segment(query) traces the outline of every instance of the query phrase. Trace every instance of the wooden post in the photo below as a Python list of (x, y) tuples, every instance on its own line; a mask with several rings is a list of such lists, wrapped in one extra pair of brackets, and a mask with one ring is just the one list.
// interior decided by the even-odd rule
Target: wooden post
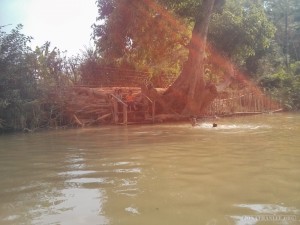
[(252, 102), (251, 95), (249, 94), (247, 94), (247, 102), (248, 106), (246, 111), (251, 112), (253, 112), (252, 107)]
[(259, 111), (262, 112), (263, 112), (264, 103), (263, 99), (264, 100), (262, 95), (259, 95)]
[(127, 105), (123, 104), (123, 124), (126, 125), (127, 125), (128, 120), (127, 113)]
[(155, 120), (155, 101), (153, 101), (152, 106), (152, 121), (154, 124)]
[(250, 110), (248, 111), (251, 111), (255, 112), (256, 111), (256, 107), (255, 102), (253, 97), (253, 93), (250, 93), (249, 96), (251, 104), (250, 105)]
[(118, 103), (116, 99), (114, 98), (112, 98), (113, 104), (113, 113), (114, 123), (117, 124), (118, 122)]
[(258, 110), (258, 96), (253, 93), (252, 92), (252, 96), (255, 106), (255, 112), (259, 111)]
[(243, 109), (242, 103), (243, 93), (240, 93), (239, 96), (239, 107), (240, 107), (239, 111), (241, 112), (245, 111)]
[(235, 97), (236, 97), (233, 91), (231, 94), (231, 98), (232, 102), (231, 103), (232, 111), (233, 113), (236, 112), (235, 107)]

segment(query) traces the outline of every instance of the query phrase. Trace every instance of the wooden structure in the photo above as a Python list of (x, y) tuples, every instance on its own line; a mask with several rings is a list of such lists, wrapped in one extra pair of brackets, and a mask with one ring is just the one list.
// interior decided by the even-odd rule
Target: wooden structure
[[(140, 92), (141, 97), (140, 104), (144, 105), (140, 108), (136, 110), (129, 110), (126, 102), (115, 95), (111, 93), (111, 98), (113, 117), (113, 122), (116, 124), (120, 124), (124, 125), (136, 123), (141, 122), (150, 122), (154, 123), (155, 119), (155, 101), (150, 99), (149, 97), (141, 93)], [(149, 105), (151, 110), (151, 114), (150, 115), (149, 109)], [(137, 118), (138, 116), (142, 117), (138, 120)]]
[[(104, 88), (77, 87), (70, 91), (66, 101), (67, 102), (65, 110), (64, 109), (65, 117), (69, 120), (71, 124), (82, 127), (91, 125), (108, 124), (121, 124), (123, 125), (139, 123), (154, 123), (155, 119), (155, 111), (156, 101), (141, 93), (141, 89), (132, 87), (112, 88), (108, 87)], [(123, 89), (123, 95), (126, 95), (129, 90), (133, 91), (137, 106), (136, 110), (129, 109), (125, 100), (118, 97), (115, 93), (115, 90)]]

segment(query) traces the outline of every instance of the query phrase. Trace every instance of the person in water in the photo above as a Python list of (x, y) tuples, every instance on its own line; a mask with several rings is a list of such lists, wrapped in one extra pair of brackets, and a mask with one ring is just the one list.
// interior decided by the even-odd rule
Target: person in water
[(197, 121), (196, 117), (192, 117), (191, 119), (191, 123), (193, 127), (197, 125)]
[[(197, 125), (197, 118), (196, 117), (192, 117), (191, 119), (191, 123), (193, 127)], [(212, 126), (213, 127), (217, 127), (217, 123), (213, 123)]]

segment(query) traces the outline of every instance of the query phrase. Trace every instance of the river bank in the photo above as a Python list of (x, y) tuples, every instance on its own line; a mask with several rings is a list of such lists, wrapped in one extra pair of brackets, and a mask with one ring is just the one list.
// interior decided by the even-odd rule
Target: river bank
[[(3, 132), (7, 125), (5, 132), (17, 131), (30, 132), (46, 129), (51, 129), (75, 127), (100, 126), (114, 124), (122, 125), (158, 123), (182, 121), (190, 121), (190, 117), (181, 115), (171, 110), (167, 113), (163, 113), (161, 108), (168, 109), (168, 106), (159, 99), (166, 89), (162, 88), (152, 88), (151, 91), (136, 87), (96, 87), (74, 86), (63, 89), (57, 89), (50, 92), (45, 96), (37, 100), (24, 103), (18, 112), (11, 113), (15, 116), (12, 124), (0, 123), (0, 129)], [(282, 111), (281, 104), (264, 95), (256, 96), (253, 93), (245, 91), (241, 92), (225, 92), (220, 94), (207, 109), (203, 114), (196, 116), (201, 120), (210, 119), (216, 117), (226, 117), (245, 116)], [(126, 97), (132, 91), (132, 99), (136, 107), (129, 109)], [(118, 92), (122, 92), (120, 97)]]

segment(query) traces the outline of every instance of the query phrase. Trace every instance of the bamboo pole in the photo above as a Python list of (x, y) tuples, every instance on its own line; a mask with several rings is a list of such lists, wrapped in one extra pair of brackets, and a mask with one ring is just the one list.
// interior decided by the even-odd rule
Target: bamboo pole
[(111, 113), (110, 113), (103, 115), (97, 118), (96, 121), (104, 120), (105, 119), (111, 116)]
[(75, 120), (76, 123), (82, 127), (84, 127), (84, 123), (81, 122), (75, 114), (73, 114), (73, 116)]

